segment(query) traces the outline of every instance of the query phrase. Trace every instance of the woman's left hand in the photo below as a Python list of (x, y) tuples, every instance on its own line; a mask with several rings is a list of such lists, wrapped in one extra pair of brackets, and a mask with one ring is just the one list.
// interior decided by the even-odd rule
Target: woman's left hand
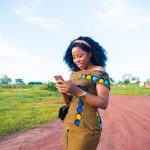
[(65, 81), (60, 84), (59, 82), (55, 84), (57, 85), (56, 86), (59, 92), (62, 93), (68, 93), (72, 95), (76, 95), (76, 93), (78, 89), (78, 88), (74, 82), (70, 81)]

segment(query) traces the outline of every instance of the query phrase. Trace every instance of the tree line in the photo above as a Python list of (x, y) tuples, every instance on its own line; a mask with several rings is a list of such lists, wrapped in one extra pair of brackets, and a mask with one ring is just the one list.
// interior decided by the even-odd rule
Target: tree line
[[(129, 74), (125, 74), (122, 76), (122, 80), (116, 82), (115, 80), (110, 77), (110, 83), (115, 84), (128, 84), (133, 83), (137, 84), (141, 83), (140, 78), (138, 77), (134, 77), (133, 75)], [(146, 82), (150, 82), (150, 76), (149, 78), (144, 81)]]
[(16, 88), (14, 89), (19, 88), (31, 88), (36, 85), (36, 87), (37, 87), (42, 90), (44, 90), (57, 91), (57, 89), (55, 83), (49, 81), (48, 83), (44, 83), (39, 81), (38, 82), (32, 81), (27, 83), (27, 84), (22, 80), (24, 79), (19, 78), (15, 79), (15, 81), (16, 82), (12, 83), (12, 79), (6, 75), (4, 75), (0, 77), (0, 89), (3, 88), (7, 89), (10, 88)]
[[(124, 84), (135, 83), (139, 83), (141, 82), (139, 77), (135, 77), (130, 74), (125, 74), (122, 76), (122, 80), (121, 80), (117, 82), (112, 78), (110, 76), (110, 83), (113, 84)], [(6, 75), (2, 75), (0, 78), (0, 84), (12, 84), (12, 79)], [(15, 78), (15, 83), (13, 84), (24, 85), (25, 85), (25, 82), (22, 80), (24, 79), (18, 78), (16, 80)], [(45, 84), (45, 83), (38, 81), (39, 82), (32, 81), (27, 83), (29, 85), (40, 85)], [(150, 82), (150, 77), (145, 81), (146, 82)]]
[[(6, 75), (2, 75), (4, 76), (0, 77), (0, 84), (12, 84), (12, 79)], [(22, 80), (24, 79), (18, 78), (16, 79), (15, 80), (15, 84), (24, 85), (25, 85), (25, 82)], [(33, 85), (41, 85), (45, 83), (39, 81), (37, 81), (39, 82), (32, 81), (26, 84)]]

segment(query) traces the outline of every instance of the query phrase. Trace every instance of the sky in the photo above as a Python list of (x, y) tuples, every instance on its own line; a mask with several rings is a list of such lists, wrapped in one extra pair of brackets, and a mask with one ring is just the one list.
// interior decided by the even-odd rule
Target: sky
[(5, 75), (9, 76), (15, 83), (15, 79), (20, 78), (26, 83), (33, 81), (39, 81), (43, 82), (54, 81), (53, 75), (61, 74), (65, 80), (68, 80), (70, 72), (68, 66), (63, 62), (63, 57), (70, 42), (80, 36), (88, 36), (92, 38), (105, 48), (107, 52), (108, 62), (107, 60), (106, 71), (110, 74), (108, 75), (116, 81), (122, 80), (123, 74), (130, 74), (134, 77), (139, 77), (141, 81), (144, 81), (150, 77), (150, 0), (75, 0), (0, 0), (0, 69), (0, 76)]

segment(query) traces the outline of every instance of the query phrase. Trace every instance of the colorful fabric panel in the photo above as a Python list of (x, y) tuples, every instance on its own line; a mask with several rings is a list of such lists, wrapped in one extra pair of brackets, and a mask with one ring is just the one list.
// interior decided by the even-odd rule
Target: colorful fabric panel
[(96, 112), (96, 114), (100, 128), (102, 129), (102, 123), (101, 118), (98, 112)]
[(84, 104), (82, 100), (79, 100), (78, 104), (76, 117), (74, 123), (77, 127), (78, 125), (79, 127), (82, 116), (81, 113), (83, 112), (83, 108), (82, 108)]
[[(104, 75), (96, 82), (103, 85), (110, 89), (110, 85), (109, 78), (108, 74)], [(86, 80), (96, 81), (98, 78), (98, 76), (93, 76), (90, 74), (80, 74), (78, 77), (82, 79), (88, 79)]]

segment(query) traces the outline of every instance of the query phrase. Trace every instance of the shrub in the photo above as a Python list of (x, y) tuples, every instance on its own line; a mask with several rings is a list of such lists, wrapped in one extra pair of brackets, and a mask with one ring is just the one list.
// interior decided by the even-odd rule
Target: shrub
[(47, 86), (47, 90), (55, 91), (56, 93), (57, 89), (55, 83), (51, 82), (48, 82)]

